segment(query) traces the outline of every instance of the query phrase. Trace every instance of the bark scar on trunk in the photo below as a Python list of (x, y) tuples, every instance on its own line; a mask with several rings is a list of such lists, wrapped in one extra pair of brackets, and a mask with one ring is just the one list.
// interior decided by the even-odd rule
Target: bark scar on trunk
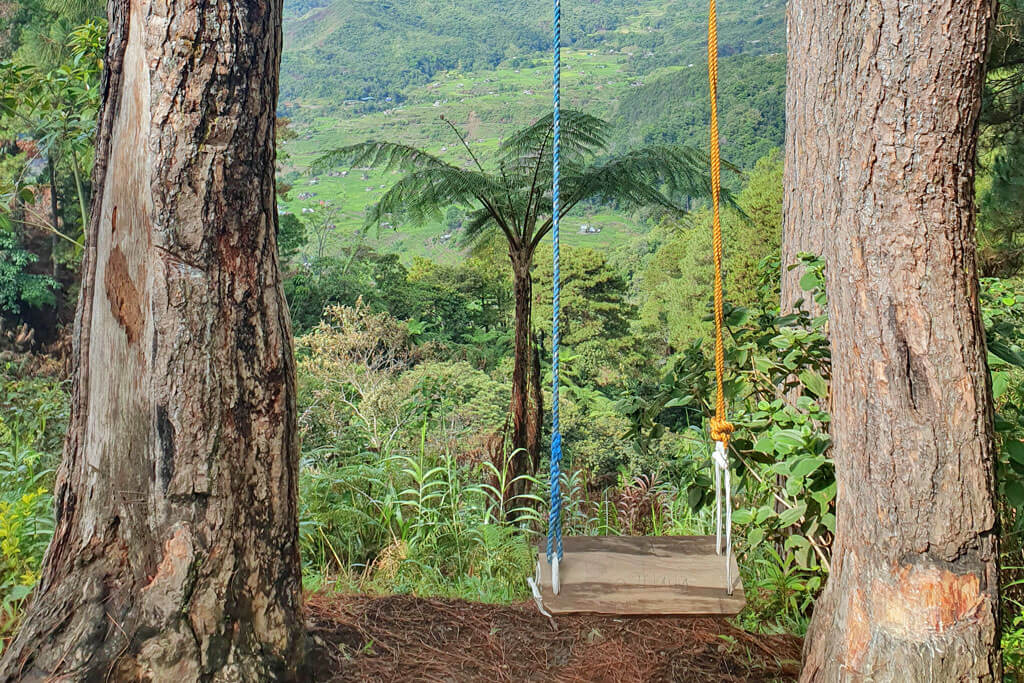
[(197, 558), (195, 540), (188, 527), (181, 524), (163, 544), (163, 556), (153, 575), (142, 589), (148, 611), (155, 616), (157, 623), (172, 624), (188, 609), (197, 578)]
[(987, 596), (981, 591), (979, 577), (975, 574), (957, 574), (937, 567), (917, 566), (902, 566), (895, 572), (896, 586), (882, 579), (874, 581), (870, 596), (871, 611), (879, 626), (900, 639), (923, 642), (958, 626), (979, 621), (988, 603)]
[(129, 346), (133, 345), (141, 336), (143, 321), (139, 292), (131, 278), (126, 258), (120, 247), (116, 246), (111, 251), (105, 272), (104, 280), (105, 290), (114, 316), (126, 333)]

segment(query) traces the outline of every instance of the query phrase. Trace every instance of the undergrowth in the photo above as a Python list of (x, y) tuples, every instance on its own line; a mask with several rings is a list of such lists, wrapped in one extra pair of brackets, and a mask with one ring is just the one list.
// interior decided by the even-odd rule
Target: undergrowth
[[(509, 455), (494, 445), (508, 398), (498, 381), (464, 363), (439, 360), (413, 342), (401, 324), (349, 309), (299, 341), (300, 424), (304, 441), (300, 472), (300, 536), (306, 589), (450, 597), (496, 603), (528, 600), (527, 583), (546, 532), (547, 481), (530, 478), (527, 493), (508, 500), (500, 492), (515, 489), (493, 462)], [(734, 436), (734, 537), (748, 604), (736, 624), (753, 632), (805, 634), (815, 599), (827, 578), (834, 519), (835, 484), (828, 438), (829, 374), (825, 318), (783, 317), (732, 309), (729, 391), (738, 430)], [(680, 535), (713, 533), (709, 445), (703, 428), (711, 367), (701, 348), (694, 346), (667, 366), (659, 383), (619, 402), (632, 426), (618, 445), (640, 455), (622, 462), (643, 462), (668, 442), (675, 453), (647, 472), (623, 464), (610, 476), (567, 462), (563, 472), (564, 533), (582, 535)], [(7, 364), (0, 373), (0, 640), (9, 637), (38, 577), (45, 546), (53, 531), (52, 486), (67, 419), (66, 384), (53, 378), (29, 376), (17, 365)], [(996, 402), (1002, 530), (1003, 649), (1008, 677), (1019, 676), (1024, 666), (1024, 526), (1020, 512), (1024, 478), (1024, 374), (1021, 363), (1020, 330), (1024, 328), (1024, 293), (1003, 283), (984, 283), (983, 298)], [(813, 262), (807, 285), (813, 294), (820, 282), (820, 264)], [(800, 389), (802, 398), (791, 404), (777, 397), (780, 390)], [(670, 431), (674, 437), (655, 446), (658, 437)]]

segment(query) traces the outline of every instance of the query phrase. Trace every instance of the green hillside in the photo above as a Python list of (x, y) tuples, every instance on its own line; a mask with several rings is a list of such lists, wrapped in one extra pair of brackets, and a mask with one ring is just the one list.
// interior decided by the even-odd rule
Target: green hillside
[[(366, 210), (398, 176), (342, 169), (314, 178), (307, 170), (322, 151), (370, 139), (392, 140), (423, 147), (449, 159), (469, 161), (440, 114), (457, 124), (481, 154), (495, 149), (501, 137), (541, 116), (550, 107), (549, 2), (536, 0), (501, 4), (476, 0), (452, 0), (439, 4), (421, 0), (313, 2), (298, 0), (285, 3), (285, 48), (282, 66), (280, 113), (291, 118), (298, 138), (285, 143), (282, 179), (294, 187), (280, 206), (311, 227), (334, 225), (327, 237), (328, 253), (357, 238)], [(598, 0), (584, 3), (564, 2), (563, 98), (565, 105), (607, 118), (617, 124), (616, 146), (621, 148), (664, 141), (705, 148), (707, 144), (706, 6), (703, 0), (652, 1)], [(784, 69), (784, 0), (744, 1), (723, 7), (720, 20), (722, 54), (721, 99), (725, 154), (734, 163), (747, 167), (782, 142)], [(578, 210), (567, 223), (566, 242), (605, 250), (650, 230), (641, 219), (599, 205)], [(462, 250), (440, 222), (427, 225), (395, 225), (367, 238), (378, 248), (410, 258), (417, 255), (450, 261)]]
[[(311, 7), (304, 1), (286, 4), (285, 51), (282, 67), (282, 98), (308, 95), (346, 99), (400, 97), (406, 87), (425, 83), (437, 72), (454, 69), (479, 70), (545, 50), (551, 41), (547, 2), (536, 0), (500, 4), (487, 0), (451, 0), (439, 3), (422, 0), (395, 0), (388, 2), (365, 0), (340, 0), (320, 7)], [(602, 35), (621, 28), (635, 5), (625, 0), (595, 0), (566, 14), (564, 35), (568, 44), (582, 47), (600, 44)]]
[[(781, 147), (784, 140), (785, 57), (781, 54), (763, 56), (739, 55), (723, 59), (720, 66), (719, 101), (722, 153), (729, 161), (748, 168), (774, 148)], [(708, 136), (710, 112), (706, 71), (696, 66), (677, 70), (650, 81), (619, 102), (616, 119), (622, 136), (621, 143), (628, 146), (656, 143), (700, 144)]]
[[(486, 0), (449, 0), (441, 3), (424, 0), (392, 0), (384, 3), (367, 0), (337, 0), (330, 2), (295, 0), (285, 3), (285, 47), (282, 68), (282, 99), (321, 97), (337, 100), (370, 98), (400, 100), (409, 86), (423, 85), (440, 71), (493, 69), (500, 65), (515, 66), (548, 50), (550, 43), (550, 4), (545, 0), (497, 3)], [(594, 48), (619, 51), (628, 58), (628, 71), (642, 76), (657, 68), (704, 61), (707, 4), (700, 0), (653, 1), (590, 0), (564, 4), (563, 37), (565, 45), (579, 49)], [(746, 0), (723, 7), (720, 13), (720, 42), (722, 56), (742, 53), (759, 54), (781, 51), (784, 40), (784, 0), (761, 2)]]

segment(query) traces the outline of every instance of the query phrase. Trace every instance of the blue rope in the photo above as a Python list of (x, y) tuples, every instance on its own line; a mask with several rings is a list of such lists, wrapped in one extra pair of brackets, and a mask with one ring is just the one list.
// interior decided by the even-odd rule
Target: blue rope
[(560, 0), (554, 0), (553, 83), (553, 205), (552, 227), (553, 247), (553, 313), (552, 358), (553, 391), (552, 396), (552, 433), (550, 463), (550, 501), (547, 557), (549, 564), (555, 554), (560, 562), (563, 557), (561, 518), (560, 466), (562, 454), (562, 443), (559, 421), (559, 349), (560, 339), (559, 324), (560, 302), (559, 231), (560, 215), (560, 5)]

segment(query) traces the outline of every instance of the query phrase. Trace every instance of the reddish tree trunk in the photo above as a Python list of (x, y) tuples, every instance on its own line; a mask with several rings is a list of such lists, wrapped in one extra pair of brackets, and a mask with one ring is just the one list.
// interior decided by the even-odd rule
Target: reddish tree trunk
[(38, 587), (20, 631), (0, 665), (2, 680), (293, 680), (303, 646), (297, 537), (295, 380), (290, 328), (275, 255), (274, 128), (281, 37), (279, 1), (200, 3), (195, 0), (113, 0), (94, 173), (94, 195), (76, 324), (75, 377), (69, 430), (55, 492), (57, 525)]
[(986, 42), (994, 10), (992, 0), (894, 0), (868, 1), (790, 0), (790, 22), (786, 234), (821, 240), (826, 261), (833, 365), (833, 436), (838, 486), (837, 529), (831, 577), (815, 611), (807, 641), (803, 680), (999, 681), (997, 549), (991, 403), (975, 267), (973, 170)]

